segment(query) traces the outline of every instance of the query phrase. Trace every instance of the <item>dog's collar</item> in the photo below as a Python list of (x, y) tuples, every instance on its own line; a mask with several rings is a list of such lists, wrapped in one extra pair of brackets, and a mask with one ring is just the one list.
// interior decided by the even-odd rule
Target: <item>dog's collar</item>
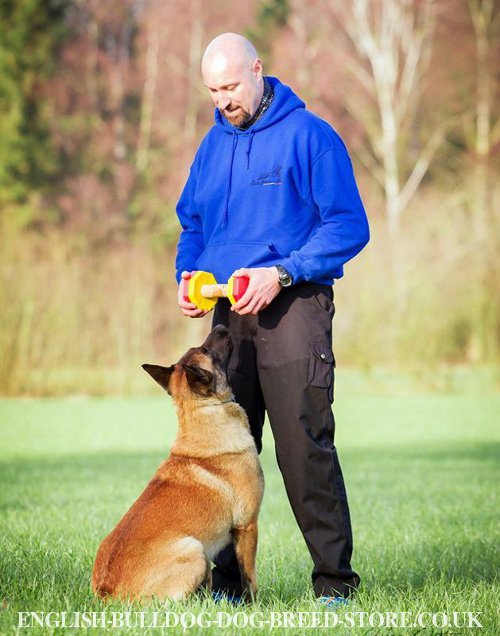
[(210, 403), (205, 403), (198, 405), (198, 408), (213, 406), (218, 406), (223, 405), (227, 403), (235, 403), (235, 399), (232, 397), (223, 401), (219, 401)]

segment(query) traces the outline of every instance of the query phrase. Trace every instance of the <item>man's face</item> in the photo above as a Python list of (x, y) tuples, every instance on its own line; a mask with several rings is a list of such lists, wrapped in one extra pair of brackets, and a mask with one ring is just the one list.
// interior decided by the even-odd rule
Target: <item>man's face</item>
[(262, 74), (262, 63), (256, 59), (253, 64), (244, 63), (237, 65), (227, 61), (226, 57), (216, 56), (203, 71), (204, 82), (208, 89), (212, 101), (229, 123), (235, 126), (242, 126), (250, 119), (255, 112), (261, 100), (263, 91)]

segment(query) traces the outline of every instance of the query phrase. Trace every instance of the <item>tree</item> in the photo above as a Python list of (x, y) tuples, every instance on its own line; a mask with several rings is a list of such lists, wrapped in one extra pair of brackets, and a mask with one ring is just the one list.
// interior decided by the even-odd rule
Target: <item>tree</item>
[(436, 0), (352, 0), (352, 3), (335, 4), (335, 25), (341, 29), (350, 43), (351, 51), (346, 57), (346, 67), (362, 91), (363, 99), (357, 91), (343, 93), (344, 104), (351, 116), (364, 127), (368, 145), (359, 151), (359, 157), (380, 185), (384, 194), (386, 219), (392, 236), (398, 235), (401, 217), (425, 176), (434, 155), (444, 138), (445, 126), (441, 125), (426, 133), (426, 143), (417, 142), (421, 147), (412, 161), (408, 149), (409, 140), (414, 139), (419, 105), (423, 93), (424, 77), (430, 61), (436, 18)]
[(269, 62), (274, 36), (277, 31), (286, 25), (291, 12), (289, 4), (289, 0), (264, 0), (260, 5), (258, 13), (256, 17), (256, 27), (247, 30), (246, 35), (251, 40), (259, 54), (264, 58), (264, 62)]
[(491, 185), (489, 177), (489, 167), (492, 148), (499, 138), (500, 130), (500, 119), (494, 120), (493, 108), (495, 95), (492, 89), (492, 73), (490, 64), (496, 25), (498, 21), (498, 13), (495, 9), (495, 4), (493, 0), (467, 0), (468, 7), (474, 31), (476, 54), (476, 88), (472, 111), (472, 120), (474, 124), (470, 129), (466, 138), (468, 146), (472, 148), (475, 155), (475, 170), (476, 182), (475, 192), (476, 212), (475, 216), (479, 234), (483, 234), (488, 231), (491, 207)]
[(473, 186), (471, 190), (471, 207), (474, 246), (481, 256), (476, 262), (476, 280), (471, 295), (471, 312), (474, 318), (475, 331), (470, 343), (469, 356), (472, 360), (495, 359), (498, 351), (498, 312), (500, 305), (497, 296), (490, 298), (490, 290), (498, 289), (499, 217), (494, 212), (493, 196), (494, 192), (491, 170), (491, 159), (492, 149), (499, 139), (500, 127), (500, 118), (495, 118), (494, 107), (495, 95), (493, 90), (492, 57), (499, 13), (493, 0), (466, 0), (474, 32), (476, 60), (476, 83), (475, 98), (472, 102), (469, 133), (466, 137), (466, 142), (473, 155)]
[(51, 140), (49, 122), (40, 95), (43, 91), (43, 83), (54, 71), (58, 48), (66, 32), (64, 20), (66, 4), (63, 0), (4, 0), (0, 5), (0, 202), (22, 204), (33, 191), (43, 191), (58, 171), (57, 151)]

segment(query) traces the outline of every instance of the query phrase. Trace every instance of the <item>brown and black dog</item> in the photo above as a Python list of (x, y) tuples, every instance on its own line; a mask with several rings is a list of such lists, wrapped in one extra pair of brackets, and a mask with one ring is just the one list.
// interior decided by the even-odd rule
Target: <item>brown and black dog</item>
[(102, 542), (97, 553), (92, 576), (92, 589), (99, 595), (127, 599), (153, 597), (181, 600), (204, 584), (211, 590), (211, 559), (224, 547), (233, 540), (240, 568), (246, 600), (255, 599), (256, 577), (257, 519), (264, 488), (262, 471), (245, 412), (233, 399), (226, 372), (232, 345), (227, 328), (218, 325), (209, 335), (201, 347), (191, 349), (174, 365), (167, 368), (154, 365), (142, 366), (172, 396), (178, 413), (179, 429), (169, 457), (162, 463), (144, 491), (113, 530)]

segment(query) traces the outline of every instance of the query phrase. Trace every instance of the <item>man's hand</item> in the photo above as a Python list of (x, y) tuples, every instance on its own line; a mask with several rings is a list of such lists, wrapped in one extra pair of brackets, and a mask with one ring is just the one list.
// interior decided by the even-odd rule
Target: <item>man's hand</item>
[[(178, 289), (178, 304), (180, 308), (183, 315), (193, 318), (197, 318), (205, 316), (208, 312), (208, 311), (197, 308), (195, 304), (184, 300), (181, 289), (181, 283)], [(195, 273), (193, 272), (182, 271), (182, 279), (189, 279)]]
[(232, 276), (248, 276), (249, 280), (249, 284), (247, 290), (237, 303), (231, 307), (231, 310), (236, 312), (241, 315), (250, 314), (255, 315), (261, 310), (268, 306), (281, 290), (279, 282), (279, 275), (276, 267), (263, 267), (261, 268), (239, 269), (234, 272)]

